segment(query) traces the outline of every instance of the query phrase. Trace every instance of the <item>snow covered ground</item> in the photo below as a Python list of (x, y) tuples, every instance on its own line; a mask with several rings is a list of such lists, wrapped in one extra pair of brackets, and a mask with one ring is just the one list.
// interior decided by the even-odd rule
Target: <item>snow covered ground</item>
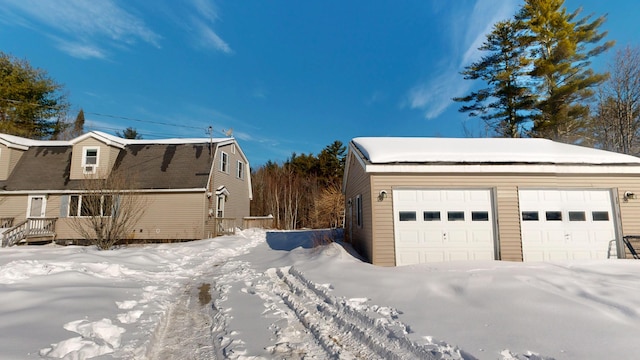
[(390, 268), (382, 268), (363, 263), (337, 243), (313, 247), (318, 232), (272, 232), (245, 230), (236, 235), (179, 244), (143, 245), (102, 252), (90, 247), (26, 246), (0, 249), (0, 359), (83, 359), (91, 357), (137, 359), (274, 359), (327, 359), (629, 359), (635, 359), (640, 331), (640, 262), (631, 260), (543, 263), (461, 262)]

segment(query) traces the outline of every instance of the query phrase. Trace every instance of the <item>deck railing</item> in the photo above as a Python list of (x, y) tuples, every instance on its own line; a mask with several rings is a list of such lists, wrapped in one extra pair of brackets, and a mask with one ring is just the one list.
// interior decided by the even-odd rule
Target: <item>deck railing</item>
[(17, 224), (2, 234), (2, 247), (12, 246), (22, 241), (28, 241), (29, 238), (44, 238), (48, 237), (55, 238), (55, 225), (57, 218), (29, 218)]

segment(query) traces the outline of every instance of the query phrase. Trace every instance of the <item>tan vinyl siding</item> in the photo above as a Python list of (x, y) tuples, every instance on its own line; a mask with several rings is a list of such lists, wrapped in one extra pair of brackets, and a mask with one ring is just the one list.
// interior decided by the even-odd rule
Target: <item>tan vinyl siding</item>
[(101, 176), (107, 176), (111, 170), (113, 164), (120, 150), (91, 137), (89, 137), (73, 145), (70, 172), (70, 179), (74, 180), (79, 179), (83, 179), (87, 176), (83, 171), (82, 165), (83, 153), (83, 148), (88, 147), (94, 147), (99, 148), (97, 174)]
[[(161, 193), (143, 194), (146, 208), (143, 216), (135, 227), (135, 231), (130, 234), (130, 238), (139, 239), (162, 240), (181, 240), (200, 239), (204, 238), (204, 222), (202, 218), (202, 211), (206, 197), (202, 191), (194, 193)], [(73, 219), (68, 217), (59, 219), (56, 225), (57, 239), (77, 239), (78, 235), (69, 224)], [(47, 205), (47, 216), (60, 217), (60, 195), (50, 196)]]
[(0, 195), (0, 213), (0, 217), (10, 217), (14, 218), (14, 224), (15, 224), (26, 219), (27, 208), (28, 204), (28, 195)]
[[(236, 227), (241, 227), (243, 222), (243, 218), (250, 215), (250, 201), (249, 196), (250, 172), (249, 165), (246, 160), (242, 157), (241, 153), (237, 147), (236, 143), (218, 146), (213, 165), (213, 174), (212, 178), (211, 191), (214, 195), (209, 199), (209, 203), (206, 207), (205, 216), (208, 216), (208, 208), (210, 207), (215, 213), (216, 205), (215, 191), (218, 187), (225, 186), (229, 192), (224, 208), (224, 218), (236, 218)], [(224, 172), (220, 171), (220, 160), (222, 150), (228, 155), (228, 172)], [(244, 165), (244, 175), (242, 179), (237, 178), (237, 173), (238, 161), (242, 161)]]
[[(344, 191), (346, 201), (351, 201), (350, 206), (347, 202), (345, 226), (347, 240), (351, 242), (355, 249), (369, 261), (376, 264), (373, 242), (372, 221), (372, 215), (370, 189), (371, 189), (370, 178), (365, 172), (361, 165), (356, 159), (352, 154), (349, 162), (348, 177)], [(356, 206), (355, 199), (357, 195), (362, 195), (362, 216), (363, 226), (359, 228), (356, 221)]]
[(12, 171), (21, 157), (25, 151), (17, 149), (10, 148), (0, 143), (0, 180), (7, 180)]
[[(395, 249), (394, 232), (393, 209), (393, 187), (384, 176), (371, 176), (371, 182), (372, 184), (370, 194), (373, 216), (373, 241), (376, 250), (374, 253), (373, 264), (384, 266), (395, 266)], [(383, 189), (387, 192), (387, 197), (381, 200), (377, 197)]]
[[(625, 190), (640, 194), (640, 180), (636, 175), (542, 175), (533, 173), (527, 174), (438, 174), (431, 175), (423, 174), (380, 173), (370, 175), (373, 186), (368, 194), (373, 200), (373, 213), (371, 218), (365, 218), (365, 222), (373, 220), (373, 228), (369, 238), (358, 240), (365, 242), (370, 241), (374, 247), (370, 250), (372, 255), (364, 254), (376, 265), (395, 265), (392, 202), (394, 189), (403, 188), (432, 188), (445, 189), (449, 188), (468, 189), (480, 188), (493, 189), (495, 193), (498, 224), (498, 234), (500, 259), (510, 261), (522, 261), (522, 251), (520, 233), (520, 216), (518, 202), (518, 189), (536, 188), (561, 189), (591, 188), (596, 189), (618, 189), (618, 198), (622, 200)], [(623, 235), (640, 234), (640, 198), (620, 201), (621, 229)], [(385, 189), (389, 195), (384, 201), (378, 202), (376, 198), (379, 191)], [(356, 167), (349, 170), (348, 186), (354, 186), (351, 182), (359, 177), (350, 178)], [(355, 160), (350, 163), (360, 166)], [(347, 197), (354, 192), (348, 190)], [(366, 177), (360, 173), (360, 177)]]

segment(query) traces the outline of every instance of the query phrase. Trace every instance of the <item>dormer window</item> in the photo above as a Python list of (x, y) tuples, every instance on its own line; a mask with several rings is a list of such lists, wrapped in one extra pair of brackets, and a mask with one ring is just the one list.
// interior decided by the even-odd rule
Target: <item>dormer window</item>
[(83, 152), (82, 165), (84, 174), (95, 174), (98, 164), (99, 148), (95, 147), (83, 147)]

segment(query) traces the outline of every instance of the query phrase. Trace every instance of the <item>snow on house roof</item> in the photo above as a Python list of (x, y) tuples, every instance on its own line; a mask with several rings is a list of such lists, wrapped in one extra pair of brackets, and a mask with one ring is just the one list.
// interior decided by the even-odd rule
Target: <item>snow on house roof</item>
[(12, 135), (6, 134), (0, 134), (0, 142), (9, 147), (20, 148), (24, 150), (31, 146), (62, 146), (69, 145), (69, 142), (65, 141), (35, 140)]
[(0, 143), (12, 148), (18, 148), (26, 151), (29, 147), (42, 146), (69, 146), (90, 137), (96, 138), (108, 144), (122, 148), (127, 145), (140, 145), (163, 144), (167, 145), (178, 144), (200, 144), (212, 142), (218, 144), (233, 141), (234, 137), (216, 138), (179, 138), (157, 139), (126, 139), (98, 131), (91, 131), (68, 141), (56, 140), (35, 140), (7, 134), (0, 133)]
[(77, 142), (91, 136), (99, 138), (108, 143), (113, 144), (118, 144), (123, 146), (128, 145), (139, 145), (162, 144), (170, 145), (173, 144), (199, 144), (212, 142), (215, 143), (219, 143), (232, 140), (234, 138), (178, 138), (156, 139), (126, 139), (98, 131), (92, 131), (70, 141), (73, 143)]
[(640, 158), (629, 155), (551, 141), (546, 139), (530, 138), (440, 138), (415, 137), (361, 137), (352, 139), (353, 143), (372, 164), (405, 163), (540, 163), (563, 164), (640, 164)]

